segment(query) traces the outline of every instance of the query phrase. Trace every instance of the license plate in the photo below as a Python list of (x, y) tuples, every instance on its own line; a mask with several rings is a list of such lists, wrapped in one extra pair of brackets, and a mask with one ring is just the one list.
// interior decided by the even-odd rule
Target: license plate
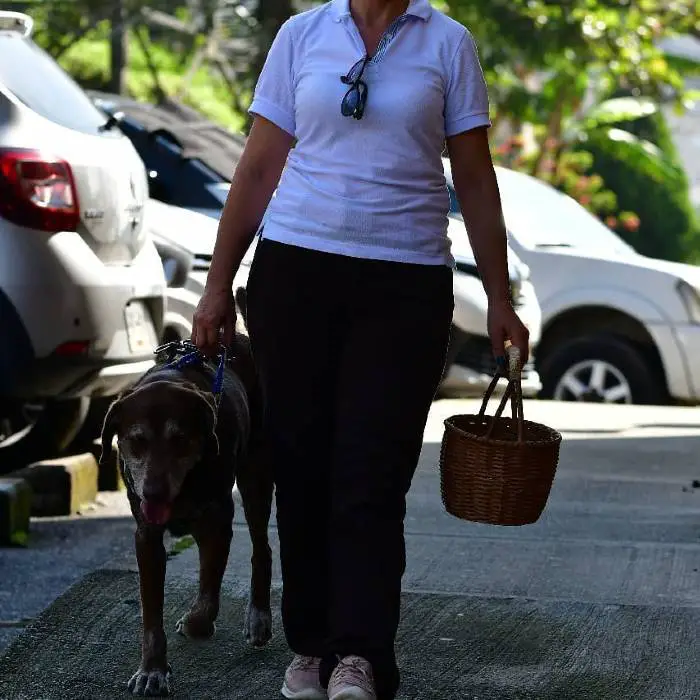
[(125, 320), (129, 346), (132, 353), (144, 353), (151, 350), (152, 341), (151, 326), (146, 308), (141, 302), (131, 302), (125, 308)]

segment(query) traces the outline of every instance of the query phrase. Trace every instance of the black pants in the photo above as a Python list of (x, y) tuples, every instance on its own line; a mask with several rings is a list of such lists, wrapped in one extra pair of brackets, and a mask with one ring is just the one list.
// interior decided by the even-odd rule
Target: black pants
[(325, 686), (338, 656), (357, 654), (372, 662), (379, 700), (393, 700), (400, 680), (393, 646), (399, 622), (401, 582), (406, 562), (403, 526), (407, 494), (418, 461), (427, 415), (443, 370), (453, 309), (452, 272), (448, 267), (382, 262), (317, 252), (262, 239), (257, 249), (248, 283), (248, 321), (254, 356), (261, 376), (266, 404), (266, 438), (274, 468), (283, 583), (282, 614), (287, 642), (294, 653), (324, 658), (320, 677)]

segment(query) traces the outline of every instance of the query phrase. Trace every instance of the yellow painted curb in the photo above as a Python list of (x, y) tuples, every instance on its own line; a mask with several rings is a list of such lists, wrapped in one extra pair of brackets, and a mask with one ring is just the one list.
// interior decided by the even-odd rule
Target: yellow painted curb
[(3, 477), (0, 481), (0, 545), (5, 546), (18, 545), (23, 546), (27, 544), (29, 533), (32, 496), (31, 488), (25, 480), (17, 478)]
[(23, 479), (28, 482), (32, 490), (32, 503), (31, 514), (35, 516), (56, 516), (76, 514), (86, 505), (94, 501), (98, 492), (98, 465), (91, 452), (77, 455), (36, 462), (11, 474), (10, 476)]

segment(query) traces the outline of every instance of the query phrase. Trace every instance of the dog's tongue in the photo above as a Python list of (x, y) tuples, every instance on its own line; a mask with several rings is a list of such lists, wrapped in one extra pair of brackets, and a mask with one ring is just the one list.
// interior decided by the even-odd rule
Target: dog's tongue
[(168, 520), (170, 516), (170, 504), (162, 502), (149, 501), (145, 500), (141, 502), (141, 511), (147, 523), (155, 525), (164, 525)]

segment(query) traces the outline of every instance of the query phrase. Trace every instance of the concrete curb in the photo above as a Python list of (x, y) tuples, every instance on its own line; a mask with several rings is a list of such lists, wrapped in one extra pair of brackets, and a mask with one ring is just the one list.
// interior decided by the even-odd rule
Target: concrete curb
[(94, 456), (88, 453), (65, 457), (33, 463), (24, 468), (11, 473), (12, 477), (23, 479), (30, 485), (32, 492), (31, 515), (36, 516), (61, 516), (79, 513), (82, 507), (95, 500), (98, 492), (98, 467)]
[(114, 440), (110, 454), (105, 460), (103, 464), (99, 464), (102, 448), (101, 439), (95, 439), (91, 446), (91, 452), (98, 464), (98, 489), (100, 492), (105, 491), (122, 491), (126, 489), (119, 469), (118, 460), (118, 450), (116, 446), (116, 439)]
[(28, 541), (32, 500), (32, 490), (29, 484), (22, 478), (0, 478), (0, 545), (4, 546), (11, 545), (26, 545)]

